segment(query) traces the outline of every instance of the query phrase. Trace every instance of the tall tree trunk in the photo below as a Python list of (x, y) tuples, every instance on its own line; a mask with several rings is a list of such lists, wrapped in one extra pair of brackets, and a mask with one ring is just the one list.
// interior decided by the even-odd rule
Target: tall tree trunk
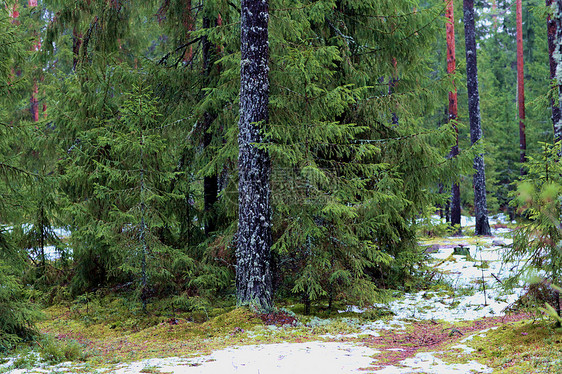
[[(475, 32), (474, 7), (474, 0), (464, 0), (463, 5), (465, 33), (468, 102), (471, 144), (474, 144), (481, 139), (482, 134), (480, 118), (479, 98), (476, 49)], [(483, 154), (475, 156), (474, 165), (475, 172), (473, 176), (474, 199), (476, 222), (475, 235), (491, 235), (491, 232), (488, 220), (488, 216), (486, 195), (485, 170)]]
[[(455, 74), (456, 66), (455, 44), (454, 21), (454, 9), (453, 0), (447, 0), (446, 15), (447, 20), (446, 25), (447, 57), (447, 73), (451, 75)], [(450, 158), (455, 157), (459, 154), (458, 137), (458, 129), (455, 122), (458, 114), (457, 99), (457, 91), (455, 86), (454, 91), (450, 91), (448, 95), (449, 99), (448, 115), (448, 119), (455, 132), (455, 145), (452, 146), (450, 153)], [(460, 188), (458, 183), (453, 183), (450, 211), (451, 225), (460, 225), (461, 223)], [(460, 234), (460, 230), (456, 234)]]
[(497, 5), (496, 0), (492, 0), (492, 17), (493, 19), (494, 31), (497, 31)]
[[(185, 42), (189, 41), (191, 34), (194, 30), (194, 19), (192, 9), (192, 0), (184, 0), (184, 5), (182, 11), (182, 22), (185, 32)], [(193, 52), (191, 43), (185, 50), (183, 59), (186, 64), (191, 63)]]
[[(550, 13), (547, 17), (547, 36), (549, 56), (550, 78), (553, 82), (556, 78), (557, 63), (554, 56), (556, 45), (556, 39), (557, 29), (556, 20), (551, 18)], [(553, 123), (554, 137), (555, 142), (562, 140), (562, 123), (560, 123), (561, 113), (560, 106), (556, 104), (554, 99), (551, 99), (552, 115), (551, 119)], [(550, 8), (554, 0), (546, 0), (546, 6)], [(559, 86), (558, 81), (557, 84)]]
[[(556, 59), (560, 59), (560, 56), (562, 56), (562, 0), (555, 0), (556, 7), (554, 12), (555, 34), (554, 42), (555, 46), (555, 50), (553, 56)], [(557, 131), (559, 135), (562, 132), (562, 115), (560, 115), (562, 108), (562, 63), (557, 63), (555, 70), (555, 77), (558, 87), (559, 102), (558, 111), (559, 116), (557, 122), (555, 126), (555, 136), (557, 139)]]
[[(398, 81), (397, 62), (396, 58), (392, 57), (392, 62), (394, 67), (394, 71), (392, 75), (389, 80), (388, 87), (388, 93), (390, 97), (393, 94), (395, 86)], [(399, 122), (398, 116), (395, 110), (393, 113), (392, 111), (392, 124), (393, 126), (397, 126)]]
[[(33, 122), (38, 122), (39, 118), (39, 111), (38, 90), (38, 86), (35, 78), (33, 81), (33, 89), (31, 94), (30, 103), (30, 112)], [(33, 44), (33, 50), (38, 52), (41, 48), (41, 41), (39, 36), (37, 36)], [(37, 0), (29, 0), (27, 5), (31, 8), (37, 6)]]
[(75, 72), (80, 56), (80, 50), (82, 43), (82, 34), (77, 31), (76, 27), (74, 27), (73, 30), (73, 48), (72, 46), (73, 54), (73, 69)]
[[(214, 206), (218, 199), (218, 178), (216, 174), (204, 177), (204, 200), (205, 222), (205, 233), (207, 237), (216, 230), (216, 218), (214, 212)], [(202, 38), (202, 45), (203, 67), (206, 83), (208, 86), (212, 65), (213, 64), (211, 51), (213, 46), (206, 35)], [(215, 113), (205, 112), (203, 118), (203, 145), (205, 149), (208, 149), (213, 139), (213, 134), (209, 131), (212, 124), (217, 117)], [(203, 19), (203, 29), (210, 29), (210, 20), (206, 15)]]
[(521, 169), (520, 174), (524, 176), (525, 172), (523, 165), (526, 160), (526, 144), (525, 121), (525, 108), (524, 85), (524, 70), (523, 47), (522, 24), (522, 0), (516, 0), (516, 25), (517, 57), (517, 73), (518, 95), (519, 132), (520, 142), (520, 157)]
[(268, 39), (268, 0), (241, 0), (241, 75), (239, 137), (239, 218), (237, 238), (237, 267), (236, 271), (237, 303), (241, 305), (251, 305), (260, 310), (269, 311), (272, 306), (272, 280), (270, 264), (272, 237), (271, 232), (271, 218), (269, 177), (271, 173), (271, 162), (266, 150), (257, 148), (255, 144), (263, 143), (262, 126), (268, 121), (268, 103), (269, 97), (268, 62), (269, 58)]

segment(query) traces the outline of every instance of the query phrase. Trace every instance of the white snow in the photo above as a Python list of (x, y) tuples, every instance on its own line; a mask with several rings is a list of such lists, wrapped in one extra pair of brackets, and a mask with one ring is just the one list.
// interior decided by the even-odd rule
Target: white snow
[(374, 371), (373, 373), (386, 374), (400, 374), (413, 373), (436, 374), (464, 374), (476, 372), (479, 373), (493, 373), (492, 369), (475, 361), (472, 361), (465, 364), (449, 364), (434, 356), (436, 352), (422, 352), (416, 354), (416, 356), (401, 361), (400, 366), (388, 366), (382, 369)]
[(160, 372), (179, 374), (218, 374), (225, 373), (254, 374), (258, 373), (277, 374), (283, 374), (320, 373), (324, 374), (357, 373), (360, 369), (372, 366), (375, 360), (371, 357), (379, 352), (369, 348), (348, 343), (326, 342), (308, 342), (306, 343), (286, 343), (242, 346), (238, 347), (232, 347), (216, 351), (209, 355), (191, 358), (150, 359), (137, 362), (112, 369), (111, 372), (117, 374), (136, 374), (148, 367), (158, 368)]

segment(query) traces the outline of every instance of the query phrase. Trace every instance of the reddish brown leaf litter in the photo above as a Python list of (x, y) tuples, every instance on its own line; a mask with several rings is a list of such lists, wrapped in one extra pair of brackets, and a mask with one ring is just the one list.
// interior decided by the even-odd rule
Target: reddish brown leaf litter
[(275, 312), (264, 314), (259, 314), (258, 317), (267, 325), (272, 325), (281, 326), (286, 325), (295, 326), (297, 323), (297, 319), (293, 316), (285, 312), (279, 311), (281, 312)]
[(418, 351), (430, 349), (437, 350), (447, 344), (455, 342), (467, 335), (493, 327), (526, 319), (531, 316), (527, 313), (516, 313), (504, 316), (480, 319), (472, 322), (446, 327), (442, 322), (428, 321), (421, 321), (412, 323), (408, 332), (392, 330), (381, 331), (381, 336), (373, 337), (373, 336), (363, 339), (363, 343), (370, 347), (382, 351), (377, 357), (378, 365), (368, 369), (381, 369), (387, 366), (393, 366), (408, 358), (415, 356)]

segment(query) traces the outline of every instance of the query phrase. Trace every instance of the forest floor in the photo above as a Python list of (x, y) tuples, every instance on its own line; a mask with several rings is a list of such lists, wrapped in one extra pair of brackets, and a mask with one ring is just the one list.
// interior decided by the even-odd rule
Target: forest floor
[[(0, 360), (0, 373), (183, 373), (190, 374), (231, 373), (323, 373), (562, 373), (562, 333), (535, 309), (529, 313), (512, 307), (525, 291), (522, 287), (504, 291), (503, 283), (520, 264), (502, 262), (502, 252), (511, 245), (510, 231), (503, 222), (495, 221), (493, 237), (454, 237), (425, 239), (422, 243), (426, 248), (430, 289), (411, 293), (395, 292), (392, 301), (362, 309), (352, 306), (341, 309), (336, 317), (324, 318), (296, 315), (290, 311), (290, 304), (276, 314), (259, 316), (243, 309), (226, 309), (200, 322), (174, 315), (143, 322), (137, 310), (119, 298), (90, 299), (83, 303), (52, 307), (46, 310), (47, 317), (38, 327), (47, 337), (36, 346)], [(469, 256), (454, 254), (455, 248), (469, 251)]]

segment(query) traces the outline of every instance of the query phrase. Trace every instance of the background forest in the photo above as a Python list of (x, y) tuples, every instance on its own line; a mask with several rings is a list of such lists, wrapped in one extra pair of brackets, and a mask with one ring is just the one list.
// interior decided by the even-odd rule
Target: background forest
[[(240, 95), (240, 1), (219, 0), (47, 0), (0, 2), (0, 350), (30, 336), (39, 306), (83, 298), (100, 291), (125, 294), (146, 311), (166, 300), (172, 309), (182, 311), (204, 310), (220, 303), (236, 304), (235, 280), (238, 214), (238, 126)], [(554, 200), (560, 195), (559, 173), (547, 170), (556, 153), (552, 109), (558, 102), (558, 87), (550, 74), (546, 16), (554, 11), (538, 0), (523, 1), (522, 26), (526, 113), (526, 163), (520, 164), (520, 153), (515, 2), (475, 2), (482, 139), (471, 145), (466, 82), (465, 40), (462, 2), (454, 1), (456, 69), (447, 73), (446, 2), (442, 0), (271, 0), (269, 6), (269, 121), (263, 125), (265, 141), (258, 146), (271, 157), (272, 280), (275, 300), (293, 300), (306, 308), (322, 305), (330, 309), (336, 304), (364, 305), (385, 299), (388, 289), (419, 287), (423, 252), (418, 246), (419, 225), (438, 212), (448, 217), (452, 185), (459, 184), (462, 214), (474, 216), (473, 158), (483, 152), (486, 169), (487, 206), (490, 214), (522, 215), (531, 198), (514, 200), (517, 182), (525, 179), (524, 191), (538, 194), (545, 178), (559, 189), (549, 190)], [(458, 116), (449, 121), (449, 92), (458, 90)], [(458, 129), (459, 156), (450, 157)], [(459, 227), (433, 229), (457, 232)]]

